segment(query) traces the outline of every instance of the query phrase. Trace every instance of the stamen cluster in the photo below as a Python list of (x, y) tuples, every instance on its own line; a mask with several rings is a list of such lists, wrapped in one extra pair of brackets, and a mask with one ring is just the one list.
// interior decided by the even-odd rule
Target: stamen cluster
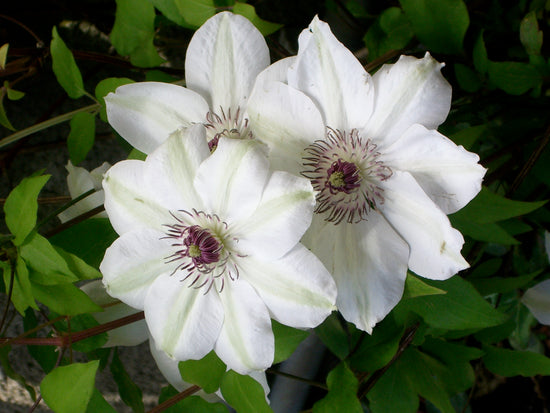
[(381, 154), (377, 150), (377, 145), (369, 139), (363, 140), (355, 128), (348, 132), (327, 128), (325, 139), (316, 141), (305, 150), (307, 155), (303, 159), (304, 170), (302, 175), (310, 179), (315, 190), (318, 191), (315, 213), (326, 213), (326, 220), (337, 224), (345, 220), (350, 223), (366, 220), (370, 209), (376, 209), (377, 203), (384, 203), (383, 190), (379, 183), (390, 178), (392, 174), (391, 169), (383, 164), (378, 158)]
[(243, 115), (239, 106), (233, 115), (229, 108), (226, 113), (222, 107), (220, 107), (220, 115), (214, 112), (208, 112), (206, 116), (207, 123), (204, 124), (207, 130), (208, 143), (210, 151), (214, 152), (217, 147), (220, 138), (225, 137), (235, 139), (252, 139), (253, 135), (249, 127), (249, 120), (243, 116)]

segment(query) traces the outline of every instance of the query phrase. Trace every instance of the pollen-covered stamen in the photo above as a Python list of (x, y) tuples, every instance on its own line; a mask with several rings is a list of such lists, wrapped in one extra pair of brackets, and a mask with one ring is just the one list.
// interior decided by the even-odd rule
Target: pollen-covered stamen
[(238, 239), (230, 237), (228, 233), (228, 225), (219, 219), (218, 215), (212, 215), (194, 210), (192, 212), (180, 211), (178, 216), (172, 213), (176, 223), (167, 226), (167, 238), (175, 240), (172, 245), (176, 250), (172, 255), (166, 258), (168, 263), (179, 262), (171, 275), (175, 274), (179, 271), (186, 271), (182, 281), (189, 281), (188, 287), (200, 288), (206, 286), (205, 295), (216, 283), (216, 288), (219, 292), (223, 290), (226, 278), (232, 281), (239, 277), (239, 271), (235, 261), (236, 256), (243, 259), (244, 255), (238, 253), (235, 249)]
[(383, 190), (380, 186), (381, 182), (391, 177), (392, 171), (378, 159), (380, 155), (375, 144), (369, 139), (363, 140), (354, 128), (348, 133), (328, 128), (324, 139), (316, 141), (305, 150), (303, 175), (311, 180), (313, 187), (318, 192), (315, 213), (326, 213), (326, 220), (337, 224), (344, 220), (350, 223), (366, 220), (370, 209), (375, 209), (376, 205), (384, 202)]
[(225, 137), (235, 139), (249, 139), (254, 138), (249, 127), (249, 123), (248, 118), (245, 118), (239, 107), (232, 113), (231, 109), (227, 109), (227, 114), (221, 106), (220, 108), (220, 114), (213, 112), (208, 112), (206, 116), (206, 122), (204, 125), (207, 130), (207, 138), (210, 151), (213, 153), (217, 147), (220, 138)]

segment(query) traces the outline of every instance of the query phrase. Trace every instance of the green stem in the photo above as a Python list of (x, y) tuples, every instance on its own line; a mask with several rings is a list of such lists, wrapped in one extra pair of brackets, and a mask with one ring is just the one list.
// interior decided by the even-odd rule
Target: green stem
[(56, 125), (70, 120), (78, 113), (84, 112), (93, 113), (99, 110), (101, 105), (97, 103), (66, 113), (31, 126), (6, 137), (0, 141), (0, 149), (18, 141), (19, 140), (32, 134)]

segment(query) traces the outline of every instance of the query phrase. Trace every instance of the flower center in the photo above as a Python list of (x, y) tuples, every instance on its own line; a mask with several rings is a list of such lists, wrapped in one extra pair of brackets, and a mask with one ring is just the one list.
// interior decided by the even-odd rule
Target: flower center
[(336, 224), (344, 220), (351, 223), (367, 219), (368, 213), (371, 209), (376, 209), (376, 205), (384, 203), (383, 190), (379, 184), (392, 176), (392, 170), (383, 164), (378, 158), (381, 154), (376, 150), (378, 146), (369, 139), (363, 140), (354, 128), (348, 133), (328, 128), (324, 139), (316, 141), (305, 149), (306, 155), (303, 162), (304, 168), (302, 175), (310, 179), (314, 188), (318, 192), (315, 212), (326, 215), (325, 219)]
[(220, 109), (220, 114), (213, 112), (208, 112), (206, 116), (206, 121), (205, 126), (207, 130), (207, 136), (209, 148), (212, 154), (216, 149), (220, 138), (225, 137), (235, 139), (251, 139), (253, 136), (248, 124), (249, 123), (248, 118), (244, 118), (239, 107), (232, 113), (231, 109), (227, 109), (227, 114), (221, 106)]
[(217, 291), (222, 292), (227, 277), (232, 281), (239, 277), (238, 267), (235, 262), (235, 257), (245, 257), (236, 252), (234, 247), (238, 240), (229, 236), (227, 224), (219, 219), (219, 217), (194, 210), (190, 212), (181, 210), (178, 215), (172, 214), (177, 223), (166, 225), (168, 229), (166, 238), (174, 239), (173, 245), (175, 252), (167, 258), (167, 263), (178, 261), (178, 265), (173, 271), (172, 275), (179, 271), (185, 272), (182, 282), (189, 280), (189, 287), (199, 288), (206, 287), (205, 295), (215, 284)]

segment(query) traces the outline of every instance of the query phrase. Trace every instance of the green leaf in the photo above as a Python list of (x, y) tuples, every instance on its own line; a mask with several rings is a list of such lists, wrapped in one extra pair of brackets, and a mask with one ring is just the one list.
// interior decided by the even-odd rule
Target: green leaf
[(178, 365), (179, 370), (183, 380), (200, 386), (207, 393), (212, 393), (216, 391), (220, 388), (220, 384), (226, 370), (226, 366), (217, 356), (214, 351), (212, 351), (200, 360), (193, 360), (181, 361)]
[(306, 339), (309, 336), (310, 332), (289, 327), (272, 320), (272, 326), (275, 339), (275, 354), (273, 364), (276, 364), (288, 359), (302, 341)]
[(483, 359), (486, 367), (492, 372), (501, 376), (510, 377), (518, 375), (528, 377), (538, 375), (550, 375), (550, 358), (543, 355), (529, 351), (521, 351), (505, 349), (489, 346), (484, 346), (483, 349), (486, 353)]
[(478, 74), (467, 66), (459, 63), (455, 63), (454, 67), (457, 80), (461, 88), (467, 92), (473, 93), (479, 90), (482, 84), (482, 80)]
[(81, 290), (72, 284), (43, 285), (37, 284), (33, 284), (32, 289), (34, 297), (55, 312), (61, 315), (75, 315), (85, 313), (90, 313), (103, 311), (101, 307), (97, 305)]
[[(60, 331), (68, 333), (73, 333), (85, 330), (99, 326), (101, 324), (90, 314), (80, 314), (72, 317), (68, 323), (66, 319), (64, 319), (55, 323), (56, 328)], [(107, 342), (108, 338), (107, 333), (103, 333), (94, 335), (74, 343), (72, 343), (72, 349), (81, 352), (90, 352), (102, 347)]]
[(520, 26), (520, 39), (528, 55), (540, 55), (543, 42), (543, 32), (539, 28), (539, 27), (535, 11), (530, 11), (522, 20)]
[(84, 112), (79, 112), (70, 120), (70, 132), (67, 139), (67, 143), (70, 159), (73, 164), (77, 165), (86, 158), (87, 154), (93, 146), (95, 138), (95, 114)]
[(481, 295), (486, 296), (496, 293), (507, 293), (526, 286), (526, 285), (540, 273), (539, 271), (529, 274), (520, 276), (503, 278), (501, 277), (494, 277), (479, 279), (473, 279), (472, 283), (476, 289), (480, 292)]
[(5, 69), (7, 57), (8, 53), (9, 45), (7, 42), (0, 47), (0, 69)]
[(516, 245), (520, 243), (499, 225), (495, 223), (485, 223), (481, 224), (473, 221), (468, 218), (464, 218), (455, 213), (454, 215), (449, 216), (452, 226), (460, 231), (464, 235), (468, 236), (475, 240), (500, 244), (503, 245)]
[[(33, 345), (28, 345), (27, 349), (29, 353), (38, 363), (45, 373), (49, 373), (56, 366), (58, 355), (57, 348), (53, 346)], [(26, 310), (23, 324), (25, 331), (32, 330), (38, 326), (38, 322), (34, 310)], [(29, 337), (37, 337), (36, 333), (32, 333), (26, 336)]]
[(79, 280), (84, 280), (97, 279), (102, 277), (101, 273), (96, 269), (88, 264), (82, 259), (75, 255), (65, 251), (59, 247), (54, 247), (56, 251), (65, 261), (68, 266), (70, 271), (77, 276)]
[(4, 81), (4, 87), (6, 90), (8, 99), (9, 99), (13, 101), (18, 100), (24, 97), (25, 93), (20, 91), (15, 90), (11, 88), (10, 89), (10, 85), (8, 81)]
[(409, 21), (400, 8), (396, 7), (392, 7), (385, 10), (370, 27), (364, 38), (365, 45), (369, 51), (369, 60), (373, 60), (392, 50), (398, 50), (404, 48), (410, 41), (414, 35)]
[(142, 67), (149, 67), (156, 66), (164, 61), (158, 54), (155, 49), (153, 43), (155, 32), (154, 22), (155, 18), (155, 11), (153, 6), (148, 0), (116, 0), (117, 7), (114, 26), (110, 36), (111, 42), (119, 54), (124, 56), (129, 55), (132, 63), (137, 66)]
[(115, 409), (107, 402), (99, 391), (94, 387), (91, 397), (87, 406), (86, 413), (117, 413)]
[(126, 371), (123, 364), (119, 358), (117, 349), (115, 348), (110, 367), (110, 370), (117, 385), (121, 399), (127, 405), (132, 408), (133, 412), (138, 413), (144, 412), (144, 404), (142, 398), (142, 392), (138, 386), (134, 383)]
[(11, 232), (16, 238), (12, 241), (16, 245), (21, 245), (25, 239), (34, 228), (36, 224), (38, 206), (37, 199), (39, 193), (48, 180), (51, 175), (43, 175), (39, 176), (24, 178), (18, 186), (12, 190), (8, 196), (4, 205), (5, 220), (8, 227)]
[(239, 413), (264, 413), (273, 412), (267, 403), (264, 390), (260, 384), (248, 375), (241, 375), (231, 370), (224, 375), (221, 384), (221, 391), (225, 401)]
[(48, 406), (56, 413), (64, 413), (85, 412), (94, 390), (95, 377), (97, 369), (99, 365), (99, 361), (95, 360), (88, 363), (76, 363), (66, 366), (58, 367), (48, 374), (42, 381), (40, 387), (42, 397)]
[(76, 63), (72, 53), (68, 48), (58, 33), (55, 26), (52, 31), (52, 39), (50, 47), (50, 50), (52, 58), (52, 68), (59, 83), (71, 98), (76, 99), (82, 96), (86, 93), (84, 88), (83, 81), (80, 71)]
[(3, 101), (4, 94), (0, 93), (0, 125), (1, 125), (8, 129), (12, 131), (16, 130), (11, 123), (8, 118), (4, 108)]
[(341, 359), (344, 359), (350, 351), (348, 337), (338, 318), (338, 314), (333, 312), (322, 324), (315, 328), (315, 332), (329, 350), (334, 354)]
[(469, 17), (467, 8), (462, 0), (399, 0), (400, 3), (406, 15), (409, 19), (418, 38), (430, 51), (451, 54), (458, 54), (462, 52), (462, 47), (464, 36), (469, 25)]
[(191, 27), (186, 21), (183, 16), (180, 12), (180, 10), (176, 4), (176, 0), (149, 0), (154, 6), (156, 8), (166, 17), (177, 24), (183, 27)]
[(423, 296), (427, 295), (446, 294), (446, 291), (436, 288), (426, 283), (408, 271), (407, 276), (405, 283), (405, 288), (402, 299), (404, 299)]
[(36, 275), (33, 279), (33, 282), (45, 285), (50, 285), (62, 283), (70, 283), (78, 280), (78, 277), (71, 272), (67, 264), (61, 255), (59, 255), (55, 249), (46, 238), (35, 232), (31, 239), (20, 247), (20, 252), (21, 256), (25, 261), (29, 267), (36, 271)]
[(490, 62), (488, 69), (489, 79), (499, 88), (511, 95), (520, 95), (531, 89), (539, 86), (542, 82), (542, 76), (535, 66), (528, 63), (518, 62)]
[(118, 236), (107, 218), (92, 218), (79, 223), (50, 238), (50, 242), (77, 256), (93, 267), (98, 268), (108, 246), (110, 246)]
[(464, 148), (469, 150), (479, 138), (487, 133), (488, 128), (486, 124), (481, 124), (483, 125), (472, 126), (454, 133), (450, 137), (451, 140), (458, 145), (462, 145)]
[(96, 98), (99, 102), (101, 104), (100, 117), (104, 122), (108, 122), (106, 111), (106, 106), (104, 98), (108, 93), (113, 92), (120, 86), (127, 84), (134, 83), (133, 79), (125, 78), (108, 78), (103, 80), (98, 83), (95, 89), (95, 94)]
[(543, 206), (548, 201), (527, 202), (510, 200), (494, 193), (484, 186), (481, 191), (465, 208), (452, 215), (452, 217), (460, 217), (478, 223), (492, 223), (527, 214)]
[(473, 60), (474, 66), (479, 73), (484, 74), (488, 73), (488, 68), (490, 63), (485, 45), (482, 31), (477, 38), (474, 44), (473, 51)]
[(313, 413), (330, 413), (338, 411), (343, 411), (349, 413), (359, 413), (364, 412), (357, 397), (358, 381), (351, 370), (347, 367), (345, 363), (340, 363), (336, 368), (331, 371), (327, 377), (327, 385), (329, 389), (328, 394), (321, 400), (314, 404), (313, 409)]
[(480, 296), (471, 284), (460, 277), (456, 276), (444, 281), (425, 280), (429, 284), (446, 291), (447, 294), (424, 296), (402, 301), (398, 306), (401, 311), (412, 311), (420, 316), (432, 327), (450, 330), (480, 329), (501, 324), (507, 320), (507, 316), (496, 310)]
[(23, 387), (24, 387), (33, 401), (36, 400), (36, 393), (33, 387), (27, 383), (25, 377), (16, 372), (12, 367), (10, 363), (9, 357), (9, 353), (11, 350), (11, 346), (7, 345), (0, 347), (0, 364), (2, 367), (3, 372), (6, 376), (19, 383)]
[(245, 17), (254, 24), (255, 27), (265, 36), (273, 33), (281, 28), (283, 24), (279, 24), (266, 21), (260, 18), (256, 13), (254, 6), (244, 3), (240, 2), (236, 2), (233, 7), (233, 13), (241, 15)]
[[(36, 309), (39, 309), (33, 297), (32, 290), (29, 278), (29, 273), (24, 260), (17, 256), (17, 258), (14, 275), (13, 283), (12, 295), (11, 299), (16, 309), (20, 314), (24, 314), (26, 309), (29, 307)], [(6, 292), (9, 291), (11, 281), (12, 267), (8, 262), (0, 262), (0, 265), (3, 270), (3, 278), (6, 289)]]
[(179, 12), (187, 23), (195, 27), (201, 26), (206, 20), (215, 15), (216, 11), (216, 6), (214, 0), (173, 0)]
[[(228, 413), (228, 410), (226, 406), (220, 403), (212, 403), (208, 402), (199, 396), (190, 396), (162, 411), (166, 413)], [(179, 392), (171, 386), (162, 387), (160, 394), (158, 403), (160, 404), (178, 394)]]

